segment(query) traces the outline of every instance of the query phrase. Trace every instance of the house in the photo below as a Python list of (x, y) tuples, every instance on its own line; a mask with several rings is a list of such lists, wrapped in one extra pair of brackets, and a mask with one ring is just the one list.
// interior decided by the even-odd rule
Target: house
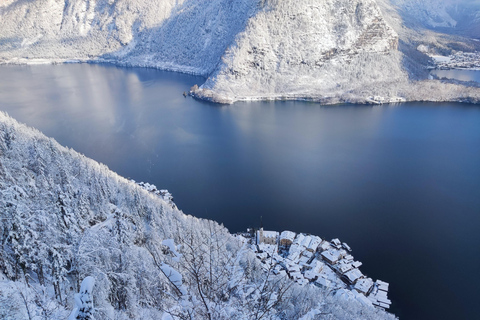
[(317, 248), (317, 251), (322, 252), (329, 249), (331, 246), (329, 242), (324, 240), (323, 240)]
[(340, 240), (337, 238), (331, 240), (331, 245), (338, 249), (340, 249), (342, 246)]
[(353, 251), (352, 250), (351, 248), (347, 243), (343, 242), (342, 245), (342, 247), (348, 251), (349, 252)]
[(357, 279), (356, 285), (355, 283), (354, 289), (363, 294), (366, 295), (370, 292), (374, 284), (372, 279), (370, 278), (363, 278), (358, 280)]
[(294, 232), (288, 231), (283, 231), (280, 236), (280, 245), (287, 247), (291, 245), (292, 244), (294, 240), (296, 235)]
[(344, 274), (349, 271), (353, 269), (353, 268), (352, 264), (348, 263), (346, 263), (342, 260), (340, 263), (336, 264), (336, 266), (335, 267), (339, 274), (343, 275)]
[(323, 277), (318, 277), (317, 281), (316, 279), (314, 283), (321, 287), (328, 288), (332, 287), (331, 286), (331, 281)]
[(314, 280), (318, 277), (320, 273), (323, 269), (325, 265), (320, 261), (316, 260), (315, 263), (316, 264), (311, 265), (310, 270), (309, 270), (304, 273), (304, 277), (309, 280)]
[(322, 258), (329, 263), (333, 265), (334, 264), (338, 262), (342, 257), (341, 251), (337, 250), (332, 248), (333, 249), (330, 249), (321, 253)]
[(342, 259), (345, 260), (346, 263), (353, 263), (354, 259), (354, 257), (352, 255), (348, 254)]
[(388, 292), (389, 287), (389, 283), (379, 280), (377, 280), (376, 283), (378, 287), (378, 289), (383, 291)]
[(322, 241), (322, 239), (320, 237), (316, 236), (312, 236), (310, 242), (306, 248), (309, 251), (313, 253), (314, 252), (315, 252)]
[(353, 284), (359, 279), (363, 277), (363, 275), (359, 269), (353, 269), (343, 274), (342, 279), (348, 283), (349, 284)]
[(298, 246), (302, 246), (303, 243), (305, 239), (305, 236), (302, 234), (298, 234), (294, 240), (292, 244), (293, 245)]

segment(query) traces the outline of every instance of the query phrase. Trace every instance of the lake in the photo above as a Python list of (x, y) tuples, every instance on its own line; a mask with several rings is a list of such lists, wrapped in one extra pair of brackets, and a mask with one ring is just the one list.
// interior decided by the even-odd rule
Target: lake
[(478, 317), (480, 240), (480, 106), (452, 103), (413, 103), (377, 106), (349, 105), (326, 106), (303, 102), (265, 102), (241, 103), (225, 106), (198, 101), (181, 95), (193, 85), (202, 83), (204, 78), (148, 69), (82, 64), (0, 67), (0, 110), (56, 139), (60, 143), (108, 165), (111, 169), (126, 177), (155, 184), (172, 192), (178, 207), (186, 213), (222, 222), (231, 232), (243, 231), (250, 226), (259, 226), (262, 216), (265, 229), (313, 233), (327, 239), (338, 238), (351, 246), (356, 259), (364, 263), (361, 270), (372, 278), (390, 282), (391, 311), (403, 319), (472, 319)]
[(456, 69), (450, 69), (448, 70), (433, 70), (430, 72), (434, 75), (435, 75), (441, 79), (443, 78), (460, 80), (461, 81), (471, 81), (480, 82), (480, 70), (478, 71), (474, 70)]

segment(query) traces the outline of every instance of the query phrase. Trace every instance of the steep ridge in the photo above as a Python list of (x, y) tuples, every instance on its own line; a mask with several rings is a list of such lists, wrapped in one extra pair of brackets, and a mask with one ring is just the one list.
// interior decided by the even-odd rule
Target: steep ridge
[(244, 30), (247, 21), (252, 16), (263, 6), (260, 0), (236, 0), (230, 1), (220, 0), (186, 0), (182, 6), (177, 6), (168, 19), (160, 26), (139, 32), (134, 41), (128, 46), (118, 52), (107, 54), (100, 58), (119, 64), (130, 66), (144, 66), (203, 75), (208, 77), (217, 66), (226, 49), (234, 40), (238, 33)]
[(47, 59), (53, 61), (61, 61), (73, 59), (88, 60), (109, 52), (113, 52), (132, 42), (137, 33), (160, 25), (171, 13), (174, 8), (182, 4), (184, 0), (151, 0), (147, 1), (111, 0), (66, 0), (62, 1), (48, 0), (30, 1), (18, 0), (0, 4), (0, 55), (3, 60), (14, 62), (18, 60), (25, 63), (32, 59)]
[(39, 132), (18, 123), (0, 112), (0, 238), (2, 246), (0, 253), (0, 319), (27, 319), (33, 314), (52, 319), (66, 319), (73, 306), (73, 294), (79, 290), (81, 280), (90, 275), (95, 279), (94, 298), (97, 319), (290, 319), (313, 319), (314, 314), (328, 314), (331, 319), (394, 319), (394, 316), (354, 300), (348, 300), (312, 285), (301, 287), (287, 278), (264, 272), (257, 258), (241, 239), (233, 236), (223, 227), (214, 222), (186, 215), (157, 195), (109, 171), (107, 167), (59, 145)]
[(375, 1), (371, 0), (350, 1), (344, 0), (329, 0), (325, 1), (305, 0), (296, 1), (290, 0), (279, 1), (271, 0), (266, 8), (250, 19), (247, 27), (223, 58), (223, 63), (197, 93), (220, 101), (252, 99), (305, 98), (319, 99), (325, 102), (338, 102), (339, 99), (354, 102), (358, 99), (363, 102), (367, 96), (379, 95), (394, 96), (395, 86), (406, 82), (407, 76), (401, 68), (401, 61), (397, 50), (398, 38), (395, 32), (386, 23)]

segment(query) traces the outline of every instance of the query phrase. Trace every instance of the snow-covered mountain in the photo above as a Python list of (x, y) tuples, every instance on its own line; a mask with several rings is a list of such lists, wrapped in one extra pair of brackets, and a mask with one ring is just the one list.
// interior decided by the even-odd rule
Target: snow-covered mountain
[(405, 20), (406, 24), (412, 27), (421, 26), (434, 30), (468, 36), (476, 38), (480, 38), (480, 2), (473, 0), (445, 0), (441, 1), (435, 0), (391, 0), (392, 4), (398, 8)]
[[(284, 276), (266, 272), (253, 252), (240, 237), (234, 237), (223, 227), (212, 221), (200, 219), (184, 214), (154, 192), (152, 186), (144, 183), (142, 187), (111, 172), (107, 167), (59, 145), (39, 132), (18, 123), (0, 112), (0, 238), (2, 247), (0, 251), (0, 319), (66, 319), (74, 306), (74, 295), (83, 287), (81, 294), (88, 295), (88, 312), (94, 308), (95, 319), (314, 319), (315, 315), (328, 314), (331, 319), (394, 319), (394, 316), (341, 295), (336, 295), (312, 285), (300, 286)], [(75, 302), (77, 314), (83, 305), (79, 297)], [(93, 303), (91, 296), (93, 281)]]
[[(198, 74), (208, 77), (207, 82), (194, 90), (195, 96), (219, 102), (256, 99), (311, 99), (331, 103), (345, 101), (349, 102), (398, 101), (417, 99), (419, 88), (411, 80), (425, 80), (428, 74), (417, 71), (426, 65), (428, 57), (412, 49), (419, 45), (421, 37), (430, 37), (429, 45), (442, 38), (442, 50), (453, 42), (433, 32), (429, 34), (416, 30), (419, 21), (425, 22), (422, 26), (451, 28), (462, 23), (451, 10), (450, 0), (435, 7), (435, 1), (387, 0), (151, 0), (39, 0), (35, 1), (9, 0), (0, 3), (0, 61), (4, 63), (26, 63), (78, 61), (110, 62), (121, 65), (151, 67)], [(465, 99), (465, 93), (458, 85), (448, 96), (449, 100), (476, 100), (477, 92)], [(438, 100), (437, 94), (425, 93), (421, 100)], [(475, 45), (462, 45), (466, 39), (456, 41), (459, 48), (475, 49)], [(402, 47), (404, 43), (410, 44), (409, 51)]]
[(282, 1), (270, 1), (267, 9), (261, 11), (254, 17), (250, 19), (247, 26), (222, 58), (222, 63), (197, 93), (204, 96), (211, 96), (216, 100), (240, 99), (315, 98), (326, 101), (342, 96), (346, 100), (355, 100), (363, 90), (368, 91), (371, 95), (384, 94), (391, 96), (396, 94), (383, 92), (384, 87), (391, 89), (394, 83), (403, 83), (408, 75), (401, 69), (400, 57), (397, 53), (398, 36), (386, 23), (374, 0), (328, 0), (324, 1), (306, 0), (284, 0)]

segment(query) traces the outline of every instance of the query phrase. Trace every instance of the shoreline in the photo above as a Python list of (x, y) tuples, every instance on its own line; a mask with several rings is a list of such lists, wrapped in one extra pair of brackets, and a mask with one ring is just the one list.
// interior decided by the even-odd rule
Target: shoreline
[(329, 241), (313, 235), (288, 231), (279, 232), (275, 231), (266, 231), (261, 228), (258, 230), (248, 229), (246, 233), (239, 233), (235, 234), (252, 250), (260, 261), (265, 272), (280, 276), (287, 277), (301, 286), (314, 285), (329, 291), (334, 295), (340, 295), (349, 300), (355, 300), (364, 305), (377, 308), (384, 311), (390, 308), (392, 302), (388, 298), (389, 283), (379, 280), (375, 280), (363, 274), (359, 269), (363, 264), (359, 261), (355, 261), (350, 246), (337, 238)]
[[(324, 96), (317, 94), (305, 94), (287, 93), (252, 96), (224, 96), (209, 89), (205, 89), (202, 84), (201, 86), (195, 85), (188, 91), (190, 96), (199, 100), (219, 104), (229, 105), (237, 102), (278, 101), (299, 101), (316, 103), (329, 106), (343, 104), (381, 105), (414, 102), (432, 102), (436, 103), (447, 102), (454, 102), (470, 104), (480, 104), (480, 94), (469, 96), (470, 95), (447, 98), (438, 97), (420, 98), (401, 96), (388, 96), (374, 95), (366, 97), (350, 92), (345, 92), (345, 96), (340, 95)], [(7, 66), (11, 65), (20, 66), (74, 64), (102, 64), (125, 68), (146, 68), (169, 72), (175, 72), (202, 77), (206, 80), (208, 76), (198, 70), (176, 66), (166, 67), (166, 63), (162, 65), (134, 63), (123, 63), (119, 61), (94, 58), (45, 59), (41, 58), (30, 59), (25, 58), (16, 58), (8, 60), (0, 59), (0, 66)], [(439, 79), (437, 80), (421, 80), (408, 83), (402, 91), (414, 95), (416, 91), (423, 91), (422, 86), (449, 84), (462, 86), (467, 90), (477, 87), (471, 86), (465, 86), (464, 81), (454, 80), (446, 81)], [(480, 68), (476, 69), (441, 69), (436, 68), (428, 70), (457, 70), (480, 71)]]

